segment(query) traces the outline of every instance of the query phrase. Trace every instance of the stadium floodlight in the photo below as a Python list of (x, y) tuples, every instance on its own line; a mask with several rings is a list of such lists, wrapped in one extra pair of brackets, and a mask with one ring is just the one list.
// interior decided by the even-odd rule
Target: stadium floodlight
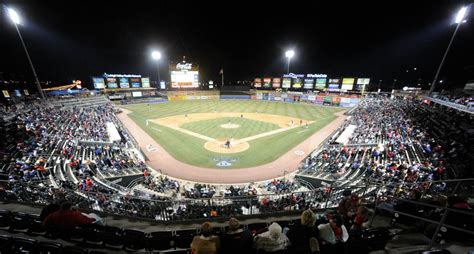
[(465, 17), (467, 11), (467, 7), (462, 7), (458, 12), (455, 19), (455, 23), (458, 24), (464, 21), (464, 17)]
[(285, 56), (288, 58), (287, 73), (288, 75), (290, 72), (290, 63), (291, 59), (294, 55), (295, 54), (294, 50), (288, 50), (285, 52)]
[(161, 58), (161, 52), (157, 51), (153, 51), (152, 54), (152, 58), (155, 60), (160, 60)]
[(468, 7), (462, 7), (458, 12), (455, 19), (455, 23), (457, 24), (453, 34), (446, 50), (441, 61), (433, 80), (428, 95), (430, 95), (433, 93), (438, 77), (450, 48), (459, 28), (462, 23), (465, 23), (464, 17), (466, 16), (468, 9)]
[(10, 18), (13, 23), (18, 34), (23, 47), (25, 52), (34, 76), (36, 83), (37, 88), (40, 95), (43, 100), (45, 100), (45, 96), (40, 84), (39, 79), (27, 49), (22, 37), (19, 29), (18, 26), (20, 23), (20, 18), (18, 14), (14, 9), (10, 8), (6, 8), (7, 11)]
[(159, 63), (162, 56), (160, 51), (153, 50), (151, 55), (154, 60), (156, 60), (157, 64), (157, 70), (158, 76), (157, 89), (160, 85), (161, 80), (160, 76)]
[(14, 24), (19, 25), (20, 23), (20, 19), (18, 14), (15, 10), (11, 8), (7, 8), (7, 11), (11, 20)]

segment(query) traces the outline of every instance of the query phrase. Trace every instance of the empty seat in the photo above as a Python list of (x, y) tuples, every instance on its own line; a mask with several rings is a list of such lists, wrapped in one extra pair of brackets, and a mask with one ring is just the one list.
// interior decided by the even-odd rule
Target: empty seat
[(35, 251), (37, 245), (37, 241), (33, 239), (32, 239), (20, 237), (17, 238), (13, 238), (12, 244), (12, 248), (14, 253), (31, 253)]
[(28, 214), (24, 213), (17, 213), (12, 216), (9, 231), (22, 231), (26, 232), (31, 226), (32, 217)]
[(62, 249), (62, 245), (61, 243), (51, 242), (39, 242), (38, 245), (37, 249), (39, 254), (57, 254), (61, 253)]
[(64, 246), (63, 251), (62, 253), (73, 254), (88, 254), (88, 249), (82, 248), (83, 247), (71, 246)]
[(6, 210), (0, 210), (0, 228), (6, 228), (10, 227), (11, 213), (10, 211)]
[(101, 239), (102, 239), (104, 246), (111, 247), (121, 248), (124, 244), (124, 235), (123, 230), (117, 227), (108, 226), (104, 226), (102, 229)]
[(12, 250), (11, 249), (12, 237), (5, 235), (0, 235), (0, 253), (7, 253)]
[(122, 247), (126, 250), (140, 250), (145, 248), (146, 246), (146, 238), (145, 233), (141, 231), (125, 229), (123, 237), (124, 241), (124, 247)]
[(153, 232), (149, 234), (148, 239), (148, 249), (151, 250), (166, 250), (171, 248), (175, 246), (174, 240), (174, 236), (173, 238), (172, 232)]
[(190, 245), (194, 237), (197, 233), (197, 231), (195, 230), (184, 230), (182, 231), (178, 231), (176, 232), (175, 245), (178, 248), (190, 248)]

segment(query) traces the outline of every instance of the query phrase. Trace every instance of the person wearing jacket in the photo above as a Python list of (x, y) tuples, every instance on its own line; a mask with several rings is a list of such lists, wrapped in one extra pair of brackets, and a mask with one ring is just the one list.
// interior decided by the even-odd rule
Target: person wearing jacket
[(201, 229), (201, 235), (197, 236), (194, 237), (192, 242), (191, 245), (192, 254), (217, 254), (220, 247), (220, 242), (218, 237), (213, 235), (212, 232), (212, 227), (210, 223), (206, 222), (202, 224)]
[(286, 249), (289, 244), (289, 239), (284, 233), (283, 235), (281, 226), (277, 223), (273, 222), (268, 228), (268, 231), (258, 235), (255, 237), (254, 248), (258, 250), (263, 250), (267, 252), (274, 252)]

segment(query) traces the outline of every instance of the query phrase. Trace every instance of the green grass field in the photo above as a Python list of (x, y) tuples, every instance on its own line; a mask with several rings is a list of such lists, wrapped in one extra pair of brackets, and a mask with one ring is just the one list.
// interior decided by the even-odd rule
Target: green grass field
[[(222, 169), (251, 167), (268, 163), (276, 159), (326, 125), (336, 118), (335, 113), (344, 109), (309, 105), (250, 100), (197, 100), (195, 101), (174, 101), (157, 104), (137, 104), (124, 106), (133, 112), (128, 116), (133, 120), (172, 155), (176, 159), (192, 165), (213, 168), (219, 168), (216, 163), (222, 160), (230, 161), (232, 165)], [(204, 148), (205, 141), (159, 124), (151, 123), (146, 127), (146, 119), (156, 119), (168, 116), (198, 113), (211, 113), (215, 111), (222, 112), (248, 112), (252, 113), (257, 112), (294, 117), (315, 122), (311, 123), (308, 129), (300, 128), (295, 128), (272, 135), (249, 141), (250, 148), (240, 153), (230, 154), (222, 154), (210, 152)], [(221, 121), (227, 123), (229, 119), (219, 118), (223, 120), (206, 120), (184, 124), (184, 128), (214, 138), (221, 137), (220, 132), (230, 131), (233, 129), (213, 129)], [(236, 129), (240, 133), (235, 138), (245, 137), (279, 128), (276, 124), (245, 119), (235, 119), (242, 120), (240, 128)], [(229, 137), (228, 133), (222, 133), (223, 137)]]
[[(244, 119), (233, 117), (225, 117), (221, 118), (208, 120), (197, 121), (199, 122), (186, 123), (180, 127), (209, 137), (216, 138), (226, 138), (231, 137), (240, 139), (281, 128), (278, 125), (271, 123), (261, 121), (257, 121), (248, 119)], [(229, 129), (221, 128), (220, 125), (228, 124), (229, 120), (233, 124), (237, 124), (241, 127), (234, 129)]]

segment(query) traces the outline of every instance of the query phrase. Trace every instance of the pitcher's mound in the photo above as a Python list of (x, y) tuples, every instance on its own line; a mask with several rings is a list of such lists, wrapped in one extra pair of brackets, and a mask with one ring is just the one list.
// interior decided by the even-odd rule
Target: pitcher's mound
[(218, 140), (209, 141), (204, 144), (204, 148), (212, 152), (229, 154), (227, 153), (236, 153), (244, 151), (248, 149), (249, 148), (249, 144), (247, 142), (235, 139), (234, 138), (231, 142), (230, 148), (227, 147), (226, 144), (227, 139), (216, 139)]
[(238, 128), (241, 126), (237, 124), (223, 124), (219, 126), (222, 128), (229, 129), (233, 129)]

